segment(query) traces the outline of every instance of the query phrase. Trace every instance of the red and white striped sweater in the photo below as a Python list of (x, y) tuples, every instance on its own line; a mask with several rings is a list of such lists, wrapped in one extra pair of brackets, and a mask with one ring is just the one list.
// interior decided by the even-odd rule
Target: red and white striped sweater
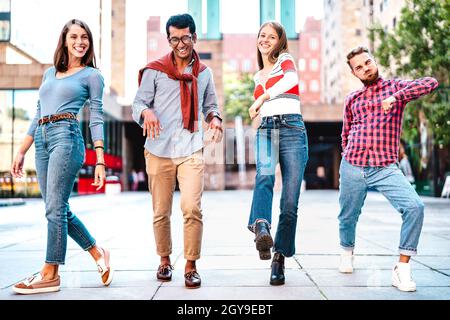
[(254, 96), (255, 100), (265, 92), (269, 94), (270, 98), (263, 103), (260, 110), (261, 117), (285, 114), (300, 114), (300, 102), (298, 82), (299, 82), (297, 73), (294, 61), (292, 57), (289, 53), (281, 53), (278, 58), (269, 74), (265, 84), (260, 82), (260, 70), (255, 74), (254, 79), (255, 85)]

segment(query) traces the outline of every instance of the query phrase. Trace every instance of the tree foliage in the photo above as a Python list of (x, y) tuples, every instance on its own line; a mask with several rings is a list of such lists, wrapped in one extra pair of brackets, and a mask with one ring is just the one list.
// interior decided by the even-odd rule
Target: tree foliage
[(228, 121), (233, 121), (236, 116), (240, 115), (246, 125), (251, 123), (248, 110), (254, 101), (253, 96), (254, 84), (252, 75), (248, 73), (238, 74), (232, 73), (234, 74), (228, 74), (224, 76), (224, 84), (225, 102), (224, 109), (226, 117)]
[(392, 32), (387, 32), (379, 25), (374, 26), (371, 30), (372, 39), (378, 44), (375, 54), (379, 63), (383, 66), (388, 67), (392, 75), (416, 78), (427, 76), (433, 76), (438, 80), (440, 85), (436, 93), (411, 104), (406, 110), (404, 128), (404, 137), (411, 141), (417, 139), (418, 132), (417, 125), (418, 121), (417, 114), (417, 108), (423, 108), (433, 134), (435, 143), (441, 147), (450, 144), (450, 103), (448, 95), (450, 83), (449, 73), (450, 67), (450, 0), (407, 0), (398, 23)]

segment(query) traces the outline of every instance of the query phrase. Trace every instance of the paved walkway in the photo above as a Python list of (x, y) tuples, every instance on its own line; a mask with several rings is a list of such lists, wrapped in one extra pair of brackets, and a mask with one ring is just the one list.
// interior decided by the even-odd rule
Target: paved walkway
[[(449, 199), (423, 198), (426, 205), (426, 216), (418, 254), (412, 261), (413, 273), (418, 289), (416, 293), (403, 293), (392, 287), (390, 282), (391, 268), (397, 260), (397, 250), (401, 217), (379, 193), (369, 193), (358, 227), (355, 266), (355, 272), (349, 276), (337, 272), (340, 249), (338, 245), (338, 191), (320, 191), (308, 190), (301, 195), (300, 213), (295, 256), (286, 261), (286, 285), (278, 287), (269, 286), (270, 261), (259, 261), (252, 235), (246, 228), (252, 191), (205, 192), (203, 200), (204, 214), (204, 232), (202, 257), (198, 262), (199, 273), (202, 277), (202, 288), (195, 290), (185, 289), (183, 280), (184, 259), (182, 253), (182, 224), (178, 192), (174, 200), (173, 225), (174, 251), (171, 257), (175, 267), (173, 281), (164, 283), (156, 281), (155, 274), (160, 259), (155, 254), (150, 195), (146, 192), (76, 197), (71, 200), (72, 210), (82, 219), (99, 243), (112, 251), (112, 262), (116, 270), (115, 278), (110, 287), (103, 287), (95, 265), (88, 254), (81, 250), (70, 239), (66, 262), (61, 268), (62, 287), (60, 292), (26, 296), (13, 294), (11, 287), (15, 282), (39, 270), (45, 258), (46, 228), (43, 201), (36, 199), (27, 200), (25, 206), (0, 207), (0, 299), (103, 299), (186, 300), (190, 299), (213, 300), (245, 299), (272, 300), (385, 299), (389, 300), (408, 299), (450, 299), (450, 203)], [(279, 193), (274, 198), (274, 212), (278, 212)], [(278, 218), (274, 214), (274, 224)]]

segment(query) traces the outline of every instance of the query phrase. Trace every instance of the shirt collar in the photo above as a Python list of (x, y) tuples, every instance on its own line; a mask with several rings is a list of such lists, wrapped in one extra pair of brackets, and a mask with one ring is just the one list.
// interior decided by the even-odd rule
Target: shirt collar
[(372, 83), (368, 85), (363, 85), (367, 88), (372, 87), (378, 85), (382, 80), (383, 82), (383, 78), (380, 74), (377, 79), (377, 80)]

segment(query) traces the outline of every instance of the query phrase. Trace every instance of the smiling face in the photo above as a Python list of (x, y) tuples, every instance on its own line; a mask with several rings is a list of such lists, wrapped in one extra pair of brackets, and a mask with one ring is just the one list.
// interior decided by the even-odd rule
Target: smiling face
[(376, 63), (371, 55), (366, 52), (356, 55), (349, 60), (349, 63), (351, 67), (353, 75), (355, 75), (359, 79), (365, 84), (370, 84), (378, 79), (378, 68)]
[(179, 29), (171, 25), (169, 28), (169, 38), (168, 36), (169, 43), (173, 51), (176, 58), (183, 60), (190, 60), (192, 56), (193, 49), (196, 42), (196, 34), (191, 34), (189, 27), (181, 29)]
[(90, 46), (89, 36), (85, 29), (80, 26), (76, 24), (72, 24), (67, 33), (65, 41), (65, 46), (67, 50), (70, 61), (76, 60), (80, 60), (84, 57), (88, 50)]
[(278, 35), (276, 31), (272, 26), (268, 25), (266, 25), (266, 26), (262, 28), (258, 37), (257, 46), (258, 44), (258, 49), (263, 56), (268, 56), (271, 52), (276, 46), (279, 40), (279, 39)]

